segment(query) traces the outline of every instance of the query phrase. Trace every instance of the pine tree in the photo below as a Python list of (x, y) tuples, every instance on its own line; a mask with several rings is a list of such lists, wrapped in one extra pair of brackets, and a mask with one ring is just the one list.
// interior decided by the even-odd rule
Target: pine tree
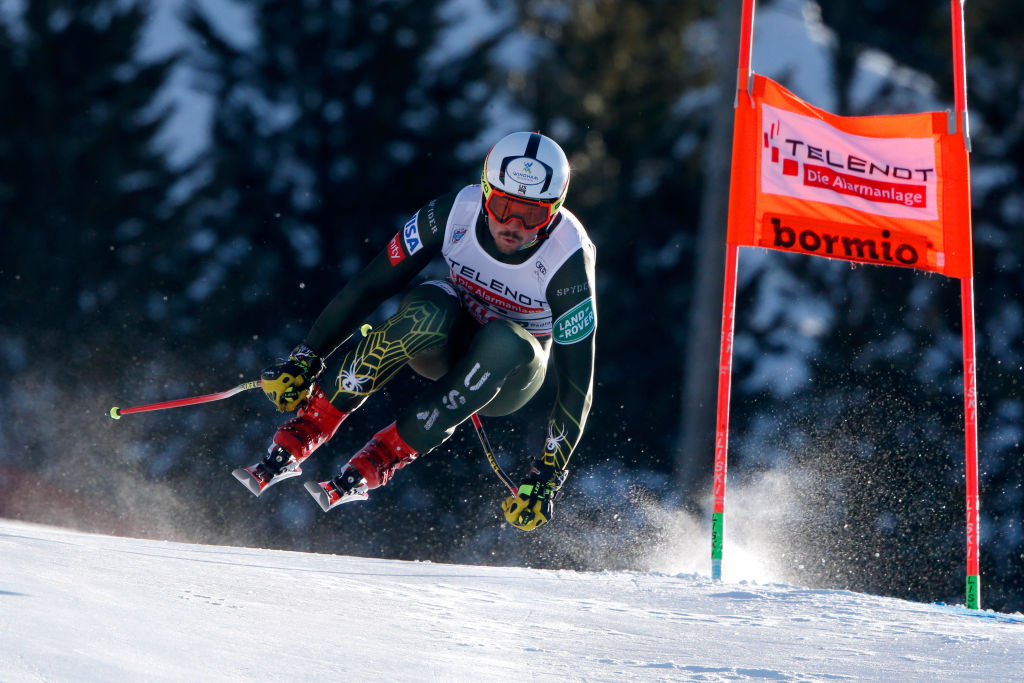
[[(168, 80), (175, 54), (151, 63), (137, 57), (148, 16), (145, 6), (112, 0), (34, 0), (8, 8), (0, 25), (0, 247), (0, 310), (5, 321), (0, 332), (0, 361), (6, 380), (0, 393), (0, 423), (10, 460), (16, 467), (32, 469), (54, 486), (54, 493), (76, 489), (89, 504), (117, 508), (108, 483), (94, 475), (116, 471), (134, 456), (117, 435), (101, 435), (96, 425), (133, 377), (135, 391), (142, 391), (145, 361), (160, 340), (149, 292), (154, 280), (150, 268), (162, 245), (175, 238), (174, 205), (167, 200), (167, 190), (176, 180), (155, 140), (171, 111), (157, 97)], [(59, 495), (53, 496), (52, 509), (60, 509)]]
[(14, 23), (17, 28), (0, 27), (0, 47), (3, 51), (0, 81), (6, 105), (0, 111), (0, 213), (3, 223), (2, 269), (9, 286), (3, 287), (3, 309), (31, 323), (35, 337), (100, 312), (115, 323), (123, 319), (122, 305), (127, 289), (124, 269), (139, 266), (146, 254), (147, 240), (163, 229), (169, 210), (164, 196), (174, 177), (155, 145), (155, 136), (170, 112), (155, 105), (155, 95), (167, 79), (172, 57), (145, 65), (134, 58), (146, 17), (143, 8), (107, 0), (40, 0), (25, 4), (24, 12)]
[[(194, 286), (200, 300), (216, 301), (214, 336), (239, 330), (274, 335), (267, 343), (286, 345), (298, 342), (319, 310), (422, 204), (475, 178), (472, 166), (455, 154), (458, 144), (473, 140), (481, 127), (480, 54), (487, 46), (483, 43), (459, 61), (435, 65), (427, 59), (444, 25), (437, 15), (440, 2), (351, 3), (263, 1), (252, 4), (256, 43), (241, 49), (219, 35), (200, 11), (192, 12), (190, 25), (205, 47), (197, 60), (215, 103), (212, 146), (202, 164), (211, 181), (201, 191), (200, 209), (190, 219), (210, 241), (202, 255), (205, 271)], [(265, 301), (276, 301), (271, 320), (266, 316)]]

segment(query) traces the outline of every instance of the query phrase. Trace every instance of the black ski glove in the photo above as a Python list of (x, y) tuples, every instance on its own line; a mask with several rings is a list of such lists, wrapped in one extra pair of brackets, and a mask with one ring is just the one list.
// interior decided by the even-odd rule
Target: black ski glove
[(304, 344), (299, 344), (291, 353), (288, 359), (266, 368), (261, 375), (261, 388), (267, 396), (275, 405), (279, 411), (292, 411), (297, 409), (308, 397), (316, 380), (325, 368), (325, 363), (314, 351)]
[(568, 470), (560, 470), (551, 462), (535, 460), (529, 473), (518, 488), (518, 495), (509, 497), (501, 504), (506, 520), (517, 528), (529, 531), (548, 522), (554, 515), (554, 500), (568, 473)]

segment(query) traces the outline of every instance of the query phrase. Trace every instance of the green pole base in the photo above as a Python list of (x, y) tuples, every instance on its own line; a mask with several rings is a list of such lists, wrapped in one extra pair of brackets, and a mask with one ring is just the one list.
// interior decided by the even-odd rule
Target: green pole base
[(970, 609), (980, 609), (980, 577), (977, 575), (968, 575), (966, 579), (966, 607)]
[(713, 580), (721, 580), (721, 569), (723, 553), (724, 513), (713, 513), (712, 518), (712, 571), (711, 575)]

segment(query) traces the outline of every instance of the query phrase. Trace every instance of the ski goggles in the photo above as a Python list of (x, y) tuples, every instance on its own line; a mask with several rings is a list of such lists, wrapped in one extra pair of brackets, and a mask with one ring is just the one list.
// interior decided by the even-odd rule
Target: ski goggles
[(561, 201), (547, 201), (531, 200), (504, 193), (485, 182), (483, 187), (484, 193), (484, 206), (489, 216), (499, 223), (503, 225), (517, 219), (526, 231), (536, 231), (548, 225), (560, 207)]

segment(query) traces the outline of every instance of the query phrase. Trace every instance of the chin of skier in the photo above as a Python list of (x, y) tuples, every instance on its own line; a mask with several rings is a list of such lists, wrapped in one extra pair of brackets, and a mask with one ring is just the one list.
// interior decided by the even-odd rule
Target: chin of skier
[[(343, 421), (406, 364), (433, 383), (409, 401), (393, 423), (381, 430), (330, 480), (305, 486), (326, 511), (340, 503), (366, 498), (368, 491), (386, 484), (397, 471), (439, 446), (471, 415), (504, 416), (522, 408), (542, 386), (550, 361), (557, 374), (557, 398), (543, 429), (544, 447), (535, 457), (516, 494), (501, 503), (507, 521), (518, 528), (530, 531), (552, 519), (555, 497), (566, 478), (568, 461), (582, 433), (591, 404), (596, 324), (595, 249), (579, 220), (563, 206), (570, 180), (569, 162), (558, 144), (540, 133), (517, 132), (500, 139), (486, 156), (480, 183), (437, 198), (419, 210), (368, 265), (332, 299), (289, 358), (262, 371), (262, 388), (279, 410), (298, 412), (277, 430), (266, 456), (256, 465), (235, 471), (235, 476), (257, 496), (270, 485), (301, 473), (300, 464), (334, 435)], [(423, 281), (410, 289), (393, 316), (364, 336), (353, 334), (378, 306), (404, 289), (437, 256), (449, 266), (447, 279)], [(336, 380), (325, 380), (326, 358), (338, 359)]]

